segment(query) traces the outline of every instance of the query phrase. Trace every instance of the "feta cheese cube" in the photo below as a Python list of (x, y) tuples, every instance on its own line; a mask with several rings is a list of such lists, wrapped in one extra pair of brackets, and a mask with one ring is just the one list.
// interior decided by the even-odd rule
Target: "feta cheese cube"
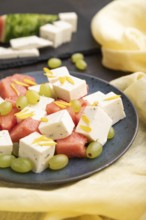
[(59, 13), (59, 16), (60, 20), (66, 21), (67, 22), (71, 24), (72, 26), (72, 31), (74, 32), (78, 31), (77, 30), (78, 17), (77, 14), (74, 12), (61, 12), (63, 13)]
[(64, 43), (70, 42), (72, 37), (72, 28), (71, 24), (67, 23), (69, 22), (61, 21), (62, 20), (58, 21), (57, 21), (53, 23), (54, 25), (62, 30), (62, 34), (63, 42)]
[(41, 118), (45, 117), (47, 115), (46, 110), (46, 105), (54, 101), (54, 99), (52, 98), (47, 97), (43, 96), (40, 96), (40, 100), (37, 104), (33, 105), (26, 106), (26, 107), (19, 112), (15, 114), (18, 122), (20, 122), (22, 120), (30, 117), (36, 120), (41, 120)]
[(36, 84), (38, 85), (29, 86), (28, 89), (31, 90), (35, 91), (39, 93), (40, 91), (40, 84)]
[(80, 79), (76, 77), (71, 76), (67, 77), (69, 76), (65, 77), (60, 77), (57, 82), (54, 83), (54, 89), (57, 97), (66, 101), (69, 102), (72, 100), (76, 99), (80, 99), (81, 98), (87, 94), (87, 85), (85, 80)]
[(17, 113), (15, 115), (18, 123), (22, 121), (23, 120), (27, 119), (28, 118), (32, 118), (36, 120), (39, 120), (46, 115), (46, 112), (44, 111), (36, 111), (32, 108), (30, 106), (26, 106), (26, 107)]
[(10, 136), (8, 130), (4, 130), (0, 131), (0, 154), (11, 154), (13, 149), (13, 144)]
[(20, 50), (16, 50), (9, 48), (2, 49), (1, 47), (0, 52), (0, 59), (9, 59), (14, 58), (29, 57), (38, 57), (39, 55), (39, 53), (38, 49), (28, 49), (30, 50), (26, 49)]
[(105, 98), (105, 94), (99, 91), (96, 92), (91, 94), (84, 97), (82, 98), (87, 101), (88, 101), (89, 105), (99, 105), (97, 104)]
[(58, 68), (52, 69), (51, 70), (50, 74), (46, 75), (47, 76), (50, 83), (52, 83), (56, 82), (59, 78), (60, 77), (69, 76), (70, 74), (67, 68), (68, 67), (63, 66)]
[(109, 130), (112, 124), (112, 120), (111, 119), (106, 112), (99, 107), (97, 106), (87, 106), (84, 110), (84, 111), (78, 124), (75, 130), (77, 132), (84, 135), (92, 141), (97, 141), (97, 140), (103, 145), (106, 143)]
[(38, 49), (34, 48), (30, 49), (26, 49), (18, 50), (13, 50), (13, 51), (17, 56), (18, 58), (31, 57), (38, 57), (40, 54)]
[(111, 93), (106, 94), (104, 100), (99, 103), (99, 105), (109, 116), (112, 120), (113, 121), (112, 124), (114, 124), (121, 120), (122, 119), (126, 117), (126, 115), (124, 109), (123, 103), (121, 97), (117, 95), (113, 92), (109, 92)]
[(53, 141), (48, 139), (37, 132), (34, 132), (29, 135), (25, 137), (20, 139), (19, 144), (19, 157), (26, 158), (30, 159), (32, 161), (33, 165), (33, 170), (35, 173), (39, 173), (45, 170), (48, 166), (48, 162), (50, 158), (54, 155), (55, 149), (55, 145)]
[(4, 47), (0, 47), (0, 53), (6, 50), (8, 49)]
[(12, 39), (10, 40), (10, 44), (12, 48), (18, 50), (25, 49), (40, 48), (51, 46), (52, 46), (53, 43), (52, 42), (45, 39), (41, 38), (37, 36), (28, 36), (26, 37), (22, 37), (14, 39)]
[(4, 100), (1, 96), (0, 99), (0, 103), (4, 102)]
[(45, 110), (46, 109), (46, 105), (49, 104), (55, 100), (52, 98), (47, 97), (43, 96), (40, 96), (40, 99), (38, 103), (34, 105), (30, 105), (30, 107), (36, 111), (40, 110), (41, 111)]
[(17, 58), (18, 56), (16, 52), (15, 54), (15, 51), (10, 48), (5, 48), (1, 47), (0, 50), (0, 59), (6, 59)]
[(40, 36), (43, 38), (53, 42), (53, 47), (55, 48), (59, 46), (63, 43), (62, 32), (62, 30), (56, 26), (52, 24), (47, 24), (40, 27)]
[(72, 133), (74, 126), (75, 126), (70, 115), (69, 114), (67, 110), (61, 110), (61, 111), (51, 114), (45, 117), (49, 120), (46, 122), (41, 122), (39, 126), (39, 130), (42, 134), (55, 140), (67, 137), (68, 136)]

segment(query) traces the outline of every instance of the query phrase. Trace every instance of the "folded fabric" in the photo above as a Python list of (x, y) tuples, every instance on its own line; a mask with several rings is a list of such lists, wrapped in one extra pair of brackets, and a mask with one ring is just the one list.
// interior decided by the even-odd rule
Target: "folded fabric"
[[(136, 72), (136, 73), (129, 75), (131, 76), (123, 77), (123, 80), (127, 81), (127, 83), (124, 85), (128, 84), (128, 81), (130, 81), (133, 83), (131, 83), (127, 86), (126, 87), (125, 85), (124, 92), (132, 101), (136, 107), (139, 114), (139, 116), (142, 120), (146, 121), (146, 75), (140, 72)], [(115, 80), (111, 82), (111, 84), (116, 85), (116, 82), (120, 80)], [(133, 78), (133, 81), (132, 80)], [(121, 89), (121, 86), (120, 87)]]
[(91, 24), (91, 31), (93, 36), (97, 42), (101, 45), (103, 57), (103, 61), (102, 62), (104, 66), (113, 69), (132, 72), (137, 71), (146, 71), (146, 61), (145, 63), (146, 55), (146, 23), (144, 22), (145, 18), (146, 10), (146, 5), (145, 0), (117, 0), (113, 1), (98, 12), (93, 18)]
[(107, 220), (111, 219), (118, 220), (146, 220), (146, 145), (145, 147), (146, 139), (146, 77), (144, 73), (139, 72), (126, 76), (122, 77), (111, 82), (111, 84), (123, 90), (129, 97), (135, 105), (139, 112), (140, 118), (138, 133), (135, 140), (129, 150), (119, 160), (109, 167), (87, 178), (80, 181), (62, 186), (54, 187), (43, 187), (36, 188), (35, 186), (26, 188), (21, 184), (5, 183), (7, 182), (0, 181), (0, 219), (5, 220), (60, 220), (64, 219), (73, 220)]

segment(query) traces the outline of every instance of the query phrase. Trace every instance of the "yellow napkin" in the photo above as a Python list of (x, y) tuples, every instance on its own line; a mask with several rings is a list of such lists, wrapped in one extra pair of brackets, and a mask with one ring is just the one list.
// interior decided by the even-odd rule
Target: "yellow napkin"
[(142, 71), (146, 72), (146, 24), (145, 20), (146, 10), (146, 0), (117, 0), (113, 1), (98, 12), (93, 18), (91, 24), (91, 31), (93, 36), (98, 43), (101, 44), (101, 47), (103, 58), (102, 62), (104, 66), (112, 69), (126, 71), (134, 72), (138, 71)]
[(146, 220), (146, 75), (140, 72), (122, 77), (111, 82), (114, 85), (124, 90), (124, 91), (131, 99), (137, 108), (140, 116), (140, 120), (138, 133), (134, 142), (128, 151), (114, 164), (100, 172), (88, 178), (61, 187), (39, 187), (38, 190), (35, 186), (31, 188), (24, 188), (23, 185), (17, 185), (0, 181), (0, 220), (60, 220), (64, 219), (77, 220), (107, 220), (111, 219), (122, 220)]

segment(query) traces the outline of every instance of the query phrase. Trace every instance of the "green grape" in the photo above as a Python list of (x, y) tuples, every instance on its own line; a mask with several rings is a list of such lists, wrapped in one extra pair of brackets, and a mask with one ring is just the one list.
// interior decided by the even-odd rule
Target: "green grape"
[(49, 168), (53, 170), (58, 170), (63, 168), (68, 165), (69, 160), (67, 156), (63, 154), (59, 154), (54, 156), (49, 160)]
[(71, 60), (74, 64), (75, 63), (79, 60), (83, 60), (84, 59), (84, 55), (81, 53), (75, 53), (71, 56)]
[(16, 101), (16, 107), (20, 110), (24, 109), (28, 104), (28, 100), (26, 96), (19, 96), (17, 100)]
[(12, 161), (15, 157), (12, 155), (1, 154), (0, 157), (0, 168), (5, 168), (10, 167)]
[(1, 103), (0, 106), (0, 115), (4, 116), (5, 115), (9, 114), (11, 112), (12, 108), (12, 103), (8, 101), (5, 101)]
[(87, 63), (83, 60), (78, 60), (75, 64), (76, 68), (82, 71), (85, 70), (86, 70), (87, 66)]
[(106, 138), (111, 139), (115, 136), (115, 131), (113, 127), (111, 127), (109, 131), (108, 136), (108, 137)]
[(40, 92), (39, 93), (41, 96), (52, 97), (52, 92), (50, 86), (49, 87), (48, 83), (44, 83), (42, 84), (41, 84), (40, 88)]
[(71, 106), (73, 109), (75, 113), (76, 113), (80, 112), (81, 108), (81, 104), (79, 100), (72, 100), (71, 102)]
[(48, 61), (48, 66), (52, 69), (60, 67), (62, 65), (62, 61), (58, 58), (50, 58)]
[(15, 171), (16, 172), (22, 173), (26, 173), (32, 170), (32, 163), (29, 159), (25, 158), (16, 158), (12, 160), (11, 163), (11, 169)]
[(31, 90), (27, 90), (26, 95), (27, 99), (29, 104), (35, 104), (39, 102), (40, 98), (40, 96), (38, 92)]
[(92, 142), (87, 146), (86, 151), (86, 156), (91, 159), (98, 157), (102, 152), (103, 148), (101, 144), (97, 141), (94, 141)]

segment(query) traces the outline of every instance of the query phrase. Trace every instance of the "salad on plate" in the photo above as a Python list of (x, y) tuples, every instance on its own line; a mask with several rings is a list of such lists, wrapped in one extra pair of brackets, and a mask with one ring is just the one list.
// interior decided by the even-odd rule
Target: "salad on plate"
[(88, 85), (86, 80), (71, 75), (67, 67), (63, 66), (58, 68), (52, 69), (44, 68), (44, 74), (46, 77), (46, 81), (37, 85), (35, 78), (31, 76), (23, 74), (16, 74), (3, 78), (0, 82), (0, 167), (3, 168), (9, 167), (16, 172), (25, 173), (31, 171), (35, 173), (40, 173), (47, 169), (57, 170), (62, 169), (69, 164), (69, 158), (86, 158), (93, 159), (98, 157), (102, 152), (104, 146), (109, 139), (114, 138), (114, 125), (118, 122), (126, 117), (121, 96), (112, 91), (105, 93), (97, 91), (88, 95)]

